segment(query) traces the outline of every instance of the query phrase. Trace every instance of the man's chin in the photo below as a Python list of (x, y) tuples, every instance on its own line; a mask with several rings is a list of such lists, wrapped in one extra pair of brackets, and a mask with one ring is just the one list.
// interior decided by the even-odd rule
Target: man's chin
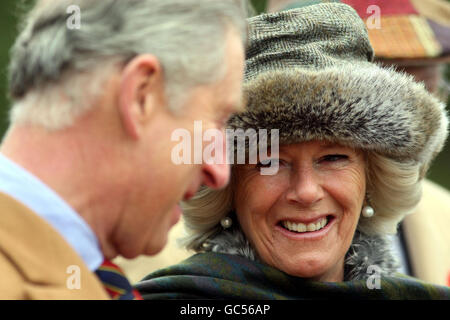
[(172, 218), (171, 221), (170, 228), (171, 228), (178, 223), (181, 218), (182, 214), (182, 210), (180, 205), (178, 204), (176, 205), (175, 205), (170, 213)]
[(163, 250), (167, 243), (168, 240), (167, 233), (162, 240), (162, 237), (161, 237), (150, 243), (144, 248), (134, 250), (130, 250), (130, 247), (125, 250), (121, 250), (120, 253), (121, 256), (127, 259), (134, 259), (142, 255), (151, 256), (155, 255), (159, 253)]
[(163, 239), (160, 238), (155, 241), (155, 242), (148, 245), (144, 253), (144, 255), (148, 255), (151, 256), (155, 255), (159, 253), (164, 249), (167, 244), (168, 240), (168, 235), (167, 232)]
[[(162, 230), (155, 234), (153, 234), (153, 238), (148, 241), (146, 247), (134, 248), (121, 248), (125, 250), (120, 250), (120, 255), (127, 259), (133, 259), (141, 255), (152, 256), (157, 254), (161, 252), (168, 243), (168, 236), (170, 231), (179, 221), (181, 217), (181, 209), (179, 205), (176, 205), (171, 211), (167, 213), (170, 217), (170, 221), (166, 221), (161, 225), (157, 229)], [(167, 230), (163, 233), (161, 231), (165, 229)]]

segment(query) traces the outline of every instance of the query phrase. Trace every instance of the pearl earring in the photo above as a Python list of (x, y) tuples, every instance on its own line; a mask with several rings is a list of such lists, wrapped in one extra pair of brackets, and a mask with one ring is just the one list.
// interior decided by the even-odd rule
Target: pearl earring
[(362, 215), (366, 218), (372, 218), (370, 217), (374, 216), (375, 212), (373, 208), (372, 207), (367, 205), (368, 206), (364, 206), (362, 210)]
[(221, 224), (224, 229), (227, 229), (231, 227), (232, 225), (232, 219), (228, 217), (224, 217), (226, 218), (221, 219)]
[(211, 244), (207, 242), (204, 242), (202, 245), (203, 248), (205, 249), (209, 249), (211, 246)]

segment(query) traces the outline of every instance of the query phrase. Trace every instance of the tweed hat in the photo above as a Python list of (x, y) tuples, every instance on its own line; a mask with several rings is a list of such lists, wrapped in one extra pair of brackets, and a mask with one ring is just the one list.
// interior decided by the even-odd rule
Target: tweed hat
[(353, 8), (341, 3), (326, 3), (269, 14), (265, 14), (248, 19), (249, 31), (244, 90), (247, 110), (230, 118), (229, 127), (233, 129), (279, 129), (280, 145), (312, 140), (327, 140), (378, 153), (401, 162), (420, 165), (420, 177), (423, 177), (431, 161), (442, 148), (446, 139), (448, 123), (444, 104), (427, 92), (422, 83), (416, 83), (410, 75), (402, 74), (373, 63), (374, 52), (369, 41), (367, 30), (364, 23)]

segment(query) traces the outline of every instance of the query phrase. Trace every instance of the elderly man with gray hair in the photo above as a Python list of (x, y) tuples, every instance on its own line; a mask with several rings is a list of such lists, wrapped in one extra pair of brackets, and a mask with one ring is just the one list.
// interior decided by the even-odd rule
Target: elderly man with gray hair
[[(212, 129), (223, 131), (229, 116), (240, 108), (246, 34), (246, 6), (236, 0), (66, 0), (62, 1), (40, 0), (28, 14), (12, 51), (9, 71), (10, 95), (13, 102), (10, 115), (11, 124), (0, 149), (0, 299), (99, 299), (104, 298), (131, 299), (140, 297), (110, 260), (117, 256), (132, 258), (142, 254), (153, 255), (165, 246), (168, 230), (180, 219), (179, 201), (190, 199), (202, 184), (215, 188), (225, 187), (229, 178), (229, 167), (226, 163), (206, 162), (178, 165), (171, 159), (174, 147), (173, 132), (180, 128), (194, 135), (196, 121), (201, 121), (203, 130)], [(79, 27), (72, 28), (68, 23), (70, 8), (76, 8), (79, 15)]]

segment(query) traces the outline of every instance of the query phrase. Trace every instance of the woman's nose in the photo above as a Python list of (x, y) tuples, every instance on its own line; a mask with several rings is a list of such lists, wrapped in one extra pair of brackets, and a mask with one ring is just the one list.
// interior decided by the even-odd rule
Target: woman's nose
[(287, 193), (287, 200), (290, 202), (297, 203), (303, 206), (310, 206), (316, 203), (322, 199), (324, 195), (324, 191), (320, 182), (318, 178), (315, 174), (312, 169), (308, 169), (297, 172), (291, 179), (290, 185), (289, 189)]

